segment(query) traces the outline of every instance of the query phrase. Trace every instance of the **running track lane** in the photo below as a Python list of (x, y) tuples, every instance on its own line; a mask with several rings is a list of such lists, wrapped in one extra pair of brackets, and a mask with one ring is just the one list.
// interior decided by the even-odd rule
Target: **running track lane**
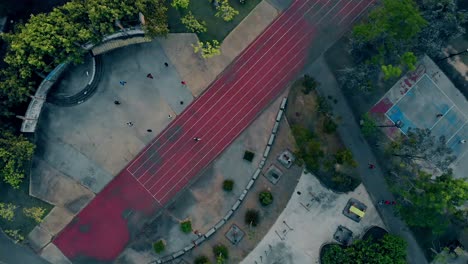
[[(57, 246), (66, 256), (75, 261), (86, 262), (90, 260), (111, 261), (116, 258), (128, 242), (132, 232), (139, 230), (141, 223), (167, 203), (226, 148), (259, 114), (270, 102), (274, 100), (303, 67), (309, 46), (321, 34), (320, 29), (326, 27), (334, 27), (340, 32), (350, 25), (371, 4), (373, 0), (297, 0), (283, 13), (253, 42), (242, 53), (210, 86), (207, 90), (149, 144), (140, 153), (119, 175), (104, 188), (86, 208), (82, 210), (54, 241)], [(203, 141), (197, 142), (193, 141), (193, 137), (201, 137)]]

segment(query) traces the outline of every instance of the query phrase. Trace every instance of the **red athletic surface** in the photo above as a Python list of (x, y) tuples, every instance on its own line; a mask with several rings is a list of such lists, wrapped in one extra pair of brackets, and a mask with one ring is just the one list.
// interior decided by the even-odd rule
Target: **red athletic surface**
[[(256, 39), (210, 86), (203, 95), (198, 98), (160, 134), (110, 183), (95, 198), (62, 232), (54, 241), (60, 250), (71, 259), (83, 259), (90, 258), (105, 261), (111, 261), (123, 250), (131, 235), (129, 229), (138, 229), (138, 225), (132, 217), (142, 219), (152, 214), (162, 206), (166, 205), (177, 193), (185, 187), (236, 138), (259, 114), (270, 103), (280, 94), (290, 81), (294, 79), (305, 64), (309, 48), (324, 28), (340, 32), (347, 27), (371, 4), (373, 0), (297, 0)], [(202, 141), (194, 142), (193, 137), (200, 137)], [(130, 217), (125, 217), (130, 209), (133, 213)]]

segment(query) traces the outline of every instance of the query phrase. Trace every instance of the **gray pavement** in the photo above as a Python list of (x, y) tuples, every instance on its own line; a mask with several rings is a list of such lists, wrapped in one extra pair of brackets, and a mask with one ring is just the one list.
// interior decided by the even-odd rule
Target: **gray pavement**
[(0, 264), (47, 264), (49, 263), (37, 255), (31, 250), (23, 246), (13, 243), (4, 233), (0, 231)]
[[(263, 152), (269, 138), (282, 97), (278, 97), (220, 156), (211, 165), (202, 172), (197, 180), (186, 190), (180, 193), (173, 203), (158, 217), (146, 226), (143, 231), (124, 252), (119, 259), (124, 263), (142, 263), (143, 259), (149, 261), (158, 257), (151, 248), (151, 244), (159, 239), (163, 239), (167, 242), (166, 249), (163, 255), (178, 251), (188, 245), (199, 236), (193, 233), (183, 234), (180, 229), (179, 220), (191, 219), (193, 230), (205, 233), (217, 223), (231, 208), (240, 195), (251, 178), (263, 156)], [(235, 183), (232, 192), (226, 192), (222, 190), (222, 184), (225, 179), (233, 179)], [(249, 150), (255, 153), (253, 161), (249, 162), (243, 160), (244, 150)], [(257, 191), (253, 190), (249, 196), (255, 197)], [(285, 191), (285, 196), (291, 193)], [(266, 183), (263, 178), (261, 182)], [(225, 231), (219, 233), (223, 235)]]
[[(369, 146), (361, 133), (359, 126), (346, 100), (333, 75), (324, 60), (322, 56), (306, 69), (306, 72), (317, 80), (321, 84), (318, 88), (319, 93), (325, 96), (331, 95), (339, 101), (333, 107), (333, 112), (341, 121), (338, 127), (338, 132), (342, 135), (342, 139), (346, 147), (350, 149), (359, 165), (358, 170), (361, 176), (362, 181), (374, 203), (382, 199), (389, 200), (394, 200), (394, 197), (388, 188), (381, 170)], [(423, 264), (427, 262), (423, 252), (417, 243), (413, 235), (403, 221), (395, 215), (395, 213), (391, 207), (379, 207), (379, 213), (389, 232), (401, 236), (408, 242), (408, 263)], [(375, 169), (369, 170), (367, 166), (368, 163), (377, 164)]]
[(75, 65), (69, 65), (67, 70), (60, 76), (60, 80), (56, 82), (53, 88), (54, 89), (49, 92), (57, 96), (70, 96), (75, 94), (79, 92), (86, 87), (92, 76), (92, 60), (91, 55), (87, 55), (84, 59), (83, 63)]

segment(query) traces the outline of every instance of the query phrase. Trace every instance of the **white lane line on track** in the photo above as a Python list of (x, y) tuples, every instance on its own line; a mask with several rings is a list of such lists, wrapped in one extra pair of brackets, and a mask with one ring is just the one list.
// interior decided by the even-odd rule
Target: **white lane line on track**
[[(187, 129), (185, 133), (178, 138), (183, 138), (192, 128), (196, 127), (197, 124), (203, 120), (205, 122), (209, 122), (219, 111), (223, 110), (223, 108), (217, 109), (219, 110), (215, 113), (208, 112), (212, 109), (216, 109), (217, 104), (213, 104), (208, 110), (204, 112), (202, 116), (198, 118), (198, 119), (191, 127)], [(262, 55), (255, 63), (252, 67), (247, 70), (245, 74), (237, 80), (235, 84), (230, 87), (233, 87), (241, 81), (244, 81), (242, 77), (248, 74), (265, 56), (269, 55), (269, 51), (277, 47), (273, 46), (275, 45), (286, 36), (287, 33), (290, 32), (293, 27), (298, 23), (300, 23), (300, 20), (297, 20), (286, 33), (282, 35), (280, 39), (276, 41), (274, 45), (269, 48), (267, 52)], [(235, 99), (237, 95), (242, 93), (244, 87), (249, 90), (247, 84), (258, 75), (254, 74), (248, 81), (241, 86), (241, 88), (237, 89), (234, 95), (230, 96)], [(171, 147), (163, 153), (160, 153), (161, 158), (166, 153), (170, 151), (177, 143), (181, 139), (178, 139)], [(151, 170), (154, 165), (153, 163), (140, 177), (145, 177), (145, 174), (150, 170)], [(315, 4), (308, 9), (301, 17), (305, 16), (315, 5)], [(314, 17), (326, 6), (322, 6), (313, 16)], [(212, 114), (207, 121), (202, 118), (209, 114)], [(296, 34), (300, 34), (299, 30), (294, 33), (294, 37)], [(145, 180), (145, 185), (149, 181), (152, 177), (149, 179)], [(248, 95), (246, 92), (242, 98), (242, 99)], [(232, 100), (228, 100), (224, 105), (230, 102)], [(332, 0), (328, 0), (327, 4), (328, 3)], [(265, 64), (260, 67), (265, 67)], [(304, 24), (303, 26), (308, 26)], [(163, 145), (167, 142), (166, 141)], [(154, 174), (155, 172), (151, 173)]]
[[(243, 55), (248, 53), (251, 49), (255, 47), (257, 42), (268, 33), (269, 28), (271, 28), (278, 23), (282, 22), (281, 20), (288, 10), (293, 8), (300, 1), (295, 1), (286, 11), (282, 12), (280, 16), (270, 25), (248, 46), (246, 50), (241, 53), (231, 64), (232, 65), (237, 64)], [(147, 148), (139, 155), (137, 159), (133, 160), (129, 166), (126, 167), (128, 171), (138, 159), (144, 154), (164, 135), (169, 131), (169, 128), (172, 128), (175, 124), (174, 122), (169, 125), (169, 127), (159, 134)], [(219, 76), (210, 86), (207, 90), (208, 91), (210, 87), (215, 87), (225, 76), (223, 71)], [(223, 88), (225, 84), (223, 83), (200, 107), (204, 107), (215, 94)], [(178, 118), (179, 119), (195, 105), (194, 103), (191, 103), (185, 110)], [(272, 33), (266, 41), (267, 42), (275, 36)], [(251, 56), (246, 61), (240, 68), (241, 68), (250, 60)], [(304, 6), (308, 1), (304, 1), (300, 7)], [(291, 18), (290, 16), (284, 23), (287, 23)], [(235, 74), (240, 70), (237, 70), (233, 73)]]
[[(162, 202), (165, 198), (173, 189), (175, 187), (183, 180), (183, 179), (188, 180), (185, 178), (187, 174), (190, 174), (193, 169), (212, 151), (210, 149), (210, 151), (201, 158), (180, 180), (167, 192), (166, 193), (161, 199)], [(243, 129), (242, 129), (225, 145), (229, 145), (241, 132), (242, 134)], [(211, 149), (216, 149), (217, 145), (223, 141), (225, 137), (224, 137)], [(242, 122), (238, 122), (226, 135), (230, 133), (233, 129), (235, 127), (241, 123)], [(162, 192), (162, 187), (153, 197), (156, 199), (154, 196), (156, 196), (161, 190)], [(340, 34), (344, 33), (344, 29), (342, 29)], [(280, 83), (283, 81), (284, 77), (283, 77), (281, 81), (280, 81), (276, 83)], [(287, 74), (283, 76), (286, 76), (293, 71), (292, 70)], [(357, 16), (356, 17), (351, 20), (353, 21), (355, 20)], [(218, 155), (215, 153), (214, 157), (216, 157)], [(361, 12), (357, 15), (359, 16), (362, 12)], [(369, 5), (369, 4), (365, 7), (367, 8)], [(249, 123), (247, 125), (251, 123), (249, 121)], [(296, 57), (298, 53), (297, 52)], [(265, 95), (264, 99), (266, 97)], [(210, 159), (213, 160), (213, 159), (214, 158)], [(177, 174), (176, 172), (175, 176)]]
[[(228, 101), (223, 104), (227, 107), (229, 107), (227, 111), (223, 108), (218, 109), (215, 113), (211, 113), (211, 116), (207, 122), (212, 119), (215, 118), (217, 113), (221, 112), (229, 112), (236, 107), (238, 103), (232, 106), (227, 105), (232, 101), (241, 101), (245, 98), (249, 96), (249, 93), (245, 93), (240, 100), (235, 97), (238, 94), (243, 92), (243, 87), (248, 87), (249, 91), (251, 89), (249, 85), (247, 85), (251, 83), (251, 80), (256, 80), (254, 79), (258, 77), (258, 74), (254, 74), (254, 75), (250, 77), (250, 79), (246, 81), (240, 89), (236, 89), (236, 92), (234, 96), (230, 97)], [(149, 182), (153, 180), (155, 173), (162, 167), (158, 167), (157, 171), (152, 172), (149, 178), (145, 177), (145, 175), (148, 171), (152, 169), (154, 165), (151, 166), (145, 171), (143, 176), (141, 176), (146, 178), (146, 180), (141, 180), (143, 181), (145, 185)], [(288, 36), (287, 42), (278, 49), (282, 50), (289, 42), (294, 42), (290, 39), (292, 38), (299, 34), (302, 34), (301, 30), (299, 30), (294, 33), (294, 36)], [(269, 61), (274, 59), (273, 55), (268, 61), (267, 63), (263, 62), (262, 63), (261, 70), (265, 67), (270, 67), (268, 66)], [(199, 127), (195, 134), (196, 134), (204, 127)], [(193, 128), (200, 120), (198, 120), (189, 130)], [(168, 158), (169, 161), (176, 153), (173, 153), (171, 157)], [(219, 120), (215, 123), (217, 124), (222, 121), (220, 120)], [(162, 156), (169, 151), (168, 149), (168, 151), (160, 155)], [(161, 180), (159, 179), (155, 181), (158, 183)], [(274, 69), (271, 69), (267, 72), (269, 73)], [(301, 25), (307, 27), (308, 25), (306, 24)], [(207, 111), (203, 116), (207, 115), (208, 113)], [(257, 85), (259, 81), (256, 81), (258, 82), (254, 85)], [(186, 143), (183, 145), (185, 146), (188, 144)], [(240, 81), (245, 81), (243, 80), (237, 80)], [(277, 62), (275, 66), (278, 64)], [(216, 107), (216, 104), (215, 106), (212, 107)], [(260, 70), (257, 71), (260, 72)], [(310, 10), (309, 8), (308, 11)], [(266, 55), (265, 53), (264, 56)]]
[[(239, 109), (235, 115), (229, 116), (229, 122), (222, 118), (221, 118), (214, 124), (210, 124), (210, 127), (217, 127), (218, 123), (222, 125), (213, 136), (207, 135), (210, 138), (215, 138), (218, 134), (222, 133), (222, 131), (226, 126), (231, 125), (232, 120), (236, 120), (239, 115), (244, 114), (241, 110), (248, 109), (254, 109), (259, 103), (258, 101), (252, 108), (249, 103), (257, 101), (257, 96), (263, 93), (265, 89), (270, 91), (268, 94), (274, 89), (269, 88), (273, 79), (267, 75), (278, 70), (277, 67), (287, 63), (289, 66), (288, 55), (295, 54), (296, 47), (300, 47), (303, 41), (307, 39), (307, 36), (312, 35), (315, 31), (311, 30), (308, 34), (302, 35), (300, 40), (295, 40), (292, 36), (281, 48), (288, 47), (287, 43), (291, 41), (296, 44), (294, 46), (287, 50), (286, 54), (272, 66), (267, 63), (264, 64), (262, 68), (266, 68), (268, 72), (263, 74), (260, 69), (258, 72), (261, 78), (256, 80), (256, 83), (251, 86), (253, 88), (258, 87), (263, 85), (264, 88), (256, 90), (254, 95), (245, 94), (242, 99), (233, 100), (234, 104), (230, 106), (230, 109), (220, 113), (225, 115), (233, 109)], [(177, 164), (177, 162), (175, 162), (155, 181), (148, 189), (151, 191), (153, 187), (157, 185)], [(194, 145), (179, 159), (183, 160), (190, 152), (198, 146)], [(205, 145), (195, 153), (194, 156), (204, 150), (206, 145)], [(173, 175), (170, 180), (172, 180), (182, 168)], [(242, 102), (244, 98), (250, 99), (248, 102)], [(165, 187), (169, 182), (168, 180), (161, 188)], [(170, 160), (176, 153), (169, 158)], [(273, 61), (276, 58), (272, 57)], [(242, 106), (238, 107), (239, 103)], [(205, 127), (201, 127), (200, 130)], [(244, 120), (245, 117), (241, 119)], [(266, 79), (266, 82), (263, 80)]]
[[(366, 7), (362, 8), (361, 10), (353, 19), (349, 24), (353, 24), (353, 23), (356, 19), (360, 17), (363, 12), (368, 9), (370, 5), (372, 5), (375, 1), (376, 0), (371, 0), (367, 3)], [(350, 12), (339, 21), (338, 25), (342, 25), (340, 24), (351, 14), (354, 9), (360, 5), (360, 3), (354, 7)]]
[[(260, 35), (248, 46), (246, 50), (241, 53), (231, 64), (232, 65), (239, 62), (240, 59), (242, 59), (243, 55), (248, 53), (252, 48), (256, 47), (256, 43), (266, 34), (267, 34), (270, 29), (271, 28), (278, 23), (282, 22), (281, 20), (286, 13), (291, 9), (296, 6), (293, 5), (300, 1), (295, 1), (292, 5), (275, 20), (266, 30)], [(135, 160), (134, 159), (128, 167), (127, 165), (127, 169), (130, 173), (130, 167), (138, 160), (164, 135), (174, 126), (176, 125), (176, 122), (172, 122), (164, 131), (155, 138), (148, 148), (141, 153), (139, 155)], [(204, 107), (210, 100), (212, 98), (225, 86), (224, 82), (209, 98), (204, 101), (200, 108)], [(250, 59), (259, 51), (256, 51), (252, 56), (248, 57), (246, 61), (241, 66), (236, 69), (233, 73), (234, 74), (238, 73), (242, 67), (250, 61)], [(211, 87), (215, 87), (218, 83), (224, 76), (222, 72), (217, 79), (211, 84), (207, 90), (208, 91)], [(194, 107), (195, 103), (191, 103), (183, 112), (178, 118), (180, 118), (193, 107)], [(291, 15), (284, 23), (285, 24), (301, 9), (299, 9)], [(265, 43), (272, 39), (276, 34), (271, 34)], [(303, 7), (307, 2), (305, 0), (299, 8)], [(142, 165), (137, 168), (136, 173)], [(182, 123), (185, 124), (186, 122)]]
[[(186, 175), (191, 173), (193, 169), (197, 167), (204, 158), (210, 154), (212, 150), (216, 150), (216, 148), (226, 137), (225, 135), (215, 146), (211, 148), (212, 149), (200, 159), (183, 177), (181, 177), (177, 183), (173, 185), (173, 187), (166, 192), (161, 199), (163, 202), (165, 198), (183, 179), (187, 180)], [(282, 82), (293, 72), (297, 70), (297, 68), (291, 67), (287, 74), (284, 74), (281, 80), (276, 83), (283, 85)], [(258, 100), (256, 106), (263, 102), (264, 99), (269, 97), (275, 89), (269, 89), (268, 94), (261, 99)], [(236, 127), (240, 124), (242, 124), (245, 118), (242, 118), (241, 121), (234, 125), (229, 132), (224, 134), (227, 135)], [(230, 144), (244, 129), (240, 129), (238, 133), (233, 137), (231, 139), (226, 145)], [(302, 51), (307, 49), (309, 47), (303, 47), (301, 51), (296, 53), (295, 58), (302, 53)], [(164, 189), (162, 188), (155, 193), (153, 197), (157, 200), (156, 196)], [(252, 112), (255, 107), (254, 105), (247, 114), (243, 114), (246, 116)], [(244, 127), (244, 128), (251, 123), (249, 121)], [(295, 61), (292, 58), (290, 61), (291, 62)], [(223, 151), (223, 149), (217, 151), (218, 152)], [(214, 156), (217, 156), (216, 152)], [(177, 173), (181, 170), (179, 169)], [(297, 65), (301, 63), (295, 64)], [(304, 58), (301, 59), (304, 60)]]

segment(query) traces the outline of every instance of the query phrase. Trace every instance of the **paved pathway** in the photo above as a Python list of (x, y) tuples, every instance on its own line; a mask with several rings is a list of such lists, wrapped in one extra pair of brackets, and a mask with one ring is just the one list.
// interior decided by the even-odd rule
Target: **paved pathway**
[[(369, 0), (346, 1), (342, 0), (297, 0), (256, 39), (223, 73), (210, 87), (140, 153), (137, 158), (126, 167), (64, 230), (54, 242), (66, 256), (75, 261), (89, 262), (93, 260), (112, 261), (123, 249), (133, 234), (139, 230), (144, 220), (161, 208), (165, 206), (232, 142), (284, 88), (298, 73), (306, 62), (308, 49), (314, 41), (320, 42), (321, 33), (331, 28), (339, 31), (354, 21), (373, 1)], [(200, 141), (193, 140), (200, 136)]]
[(49, 263), (37, 255), (29, 249), (23, 246), (13, 243), (4, 233), (0, 231), (0, 264), (24, 263), (33, 264), (45, 264)]
[[(330, 95), (339, 100), (337, 104), (333, 105), (333, 110), (336, 116), (340, 116), (342, 120), (337, 130), (342, 136), (343, 141), (347, 147), (351, 149), (353, 155), (360, 166), (358, 167), (362, 180), (374, 203), (382, 199), (389, 200), (394, 200), (393, 194), (389, 191), (381, 170), (379, 166), (373, 170), (369, 170), (367, 166), (368, 163), (376, 164), (377, 162), (369, 146), (362, 135), (358, 124), (343, 94), (330, 70), (324, 61), (322, 56), (312, 65), (306, 70), (321, 84), (318, 88), (319, 92), (326, 97)], [(402, 236), (408, 243), (408, 263), (423, 264), (427, 262), (423, 253), (412, 234), (404, 222), (395, 215), (391, 207), (379, 208), (379, 212), (389, 231), (394, 234)]]

